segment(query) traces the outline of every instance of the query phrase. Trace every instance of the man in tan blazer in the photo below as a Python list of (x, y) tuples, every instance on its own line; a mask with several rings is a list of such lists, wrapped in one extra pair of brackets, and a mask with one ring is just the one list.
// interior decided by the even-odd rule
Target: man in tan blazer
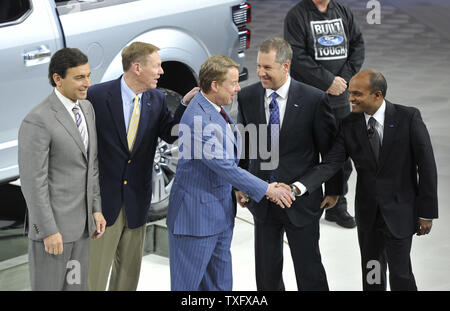
[(29, 260), (31, 290), (86, 290), (89, 259), (89, 237), (98, 238), (104, 233), (106, 223), (101, 212), (101, 204), (98, 180), (97, 155), (97, 138), (94, 111), (89, 101), (85, 100), (90, 82), (90, 69), (87, 58), (79, 49), (65, 48), (53, 54), (49, 67), (49, 81), (55, 89), (48, 97), (30, 111), (23, 121), (19, 131), (18, 155), (21, 184), (29, 214)]

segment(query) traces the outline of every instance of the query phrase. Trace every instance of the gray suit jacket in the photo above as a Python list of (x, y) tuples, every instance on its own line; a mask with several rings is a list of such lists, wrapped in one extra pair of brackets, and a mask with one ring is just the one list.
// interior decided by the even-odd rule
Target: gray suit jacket
[(52, 234), (60, 232), (64, 243), (76, 241), (82, 236), (87, 225), (89, 236), (92, 236), (96, 228), (92, 212), (101, 212), (101, 204), (98, 180), (97, 151), (97, 140), (94, 111), (89, 101), (80, 99), (80, 106), (86, 120), (89, 138), (88, 154), (86, 153), (80, 134), (75, 123), (68, 112), (53, 91), (45, 100), (30, 111), (23, 121), (19, 130), (18, 151), (19, 167), (22, 191), (26, 200), (29, 216), (29, 238), (33, 240), (40, 240)]

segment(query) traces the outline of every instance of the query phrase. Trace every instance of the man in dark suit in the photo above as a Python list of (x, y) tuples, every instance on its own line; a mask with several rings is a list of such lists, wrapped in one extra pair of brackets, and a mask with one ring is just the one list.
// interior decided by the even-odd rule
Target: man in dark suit
[[(278, 159), (271, 158), (271, 162), (278, 162), (278, 166), (271, 169), (261, 169), (264, 162), (264, 143), (249, 139), (243, 135), (246, 151), (240, 165), (261, 179), (270, 181), (275, 180), (291, 185), (293, 190), (299, 191), (295, 185), (297, 180), (311, 167), (319, 163), (319, 154), (323, 155), (330, 149), (336, 130), (335, 121), (326, 94), (318, 89), (296, 81), (289, 76), (289, 72), (292, 50), (289, 44), (281, 38), (272, 38), (265, 41), (260, 47), (257, 60), (257, 73), (261, 82), (246, 87), (238, 94), (238, 122), (245, 127), (257, 125), (258, 132), (265, 131), (270, 126), (269, 132), (271, 151), (276, 158), (278, 149)], [(323, 211), (320, 207), (323, 196), (321, 188), (307, 196), (297, 199), (289, 209), (281, 209), (264, 198), (259, 203), (251, 201), (247, 204), (254, 217), (255, 223), (255, 245), (256, 281), (258, 290), (285, 290), (282, 278), (283, 258), (283, 235), (286, 231), (296, 274), (298, 290), (328, 290), (326, 274), (322, 264), (319, 246), (319, 220)], [(326, 189), (327, 197), (323, 204), (337, 200), (337, 195), (343, 192), (342, 176), (338, 175), (334, 180), (327, 182)], [(252, 155), (256, 149), (257, 157)]]
[(169, 233), (171, 290), (232, 290), (232, 268), (230, 249), (233, 231), (236, 208), (232, 186), (239, 190), (258, 202), (266, 195), (275, 200), (281, 200), (280, 206), (289, 206), (294, 198), (288, 186), (278, 188), (276, 183), (268, 183), (254, 176), (237, 165), (241, 148), (241, 140), (235, 124), (222, 107), (231, 104), (236, 93), (240, 90), (238, 64), (224, 56), (212, 56), (205, 61), (201, 67), (199, 75), (199, 83), (201, 90), (192, 100), (180, 122), (180, 147), (181, 156), (178, 163), (177, 172), (171, 194), (167, 222)]
[(49, 67), (49, 79), (54, 91), (45, 99), (28, 113), (21, 125), (18, 138), (18, 155), (21, 185), (29, 213), (29, 260), (30, 282), (31, 290), (86, 290), (89, 259), (89, 237), (97, 239), (104, 233), (106, 223), (102, 213), (98, 176), (97, 149), (97, 138), (94, 111), (89, 101), (85, 100), (90, 83), (90, 69), (87, 56), (76, 48), (65, 48), (58, 51), (52, 56)]
[(386, 290), (386, 267), (389, 266), (389, 278), (391, 290), (417, 290), (416, 284), (411, 265), (410, 254), (413, 234), (424, 235), (430, 232), (433, 219), (438, 217), (437, 181), (437, 171), (429, 135), (419, 111), (415, 108), (394, 104), (384, 99), (386, 95), (387, 85), (386, 80), (380, 72), (371, 69), (360, 72), (351, 79), (349, 89), (353, 113), (343, 120), (336, 142), (321, 164), (315, 167), (299, 180), (308, 192), (313, 191), (335, 172), (349, 156), (354, 161), (357, 172), (355, 208), (361, 257), (363, 290)]
[[(172, 127), (178, 123), (185, 109), (181, 102), (173, 117), (167, 106), (165, 95), (156, 89), (157, 81), (163, 72), (157, 46), (141, 42), (134, 42), (122, 51), (123, 76), (115, 80), (92, 86), (87, 94), (96, 112), (99, 155), (99, 172), (103, 211), (107, 222), (107, 227), (103, 238), (91, 244), (90, 268), (88, 286), (90, 290), (105, 290), (110, 268), (113, 263), (109, 286), (109, 290), (136, 290), (138, 284), (145, 234), (145, 226), (151, 201), (152, 189), (152, 169), (158, 137), (172, 144), (177, 136), (171, 136)], [(188, 93), (183, 100), (186, 104), (194, 94)]]

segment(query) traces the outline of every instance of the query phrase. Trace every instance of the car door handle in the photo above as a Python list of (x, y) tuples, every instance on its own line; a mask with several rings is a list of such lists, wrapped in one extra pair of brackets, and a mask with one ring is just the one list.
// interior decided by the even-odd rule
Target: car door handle
[(45, 45), (41, 45), (38, 49), (29, 51), (26, 51), (23, 55), (25, 66), (32, 66), (47, 63), (50, 61), (51, 52), (49, 48)]

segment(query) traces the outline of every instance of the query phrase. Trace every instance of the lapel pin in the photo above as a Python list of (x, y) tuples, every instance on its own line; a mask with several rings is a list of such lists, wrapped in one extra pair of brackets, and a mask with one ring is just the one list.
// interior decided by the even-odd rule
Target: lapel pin
[(150, 106), (150, 103), (148, 102), (145, 104), (148, 106)]
[(298, 104), (294, 104), (294, 107), (298, 107)]
[(389, 124), (390, 129), (391, 128), (394, 128), (395, 127), (394, 124)]

